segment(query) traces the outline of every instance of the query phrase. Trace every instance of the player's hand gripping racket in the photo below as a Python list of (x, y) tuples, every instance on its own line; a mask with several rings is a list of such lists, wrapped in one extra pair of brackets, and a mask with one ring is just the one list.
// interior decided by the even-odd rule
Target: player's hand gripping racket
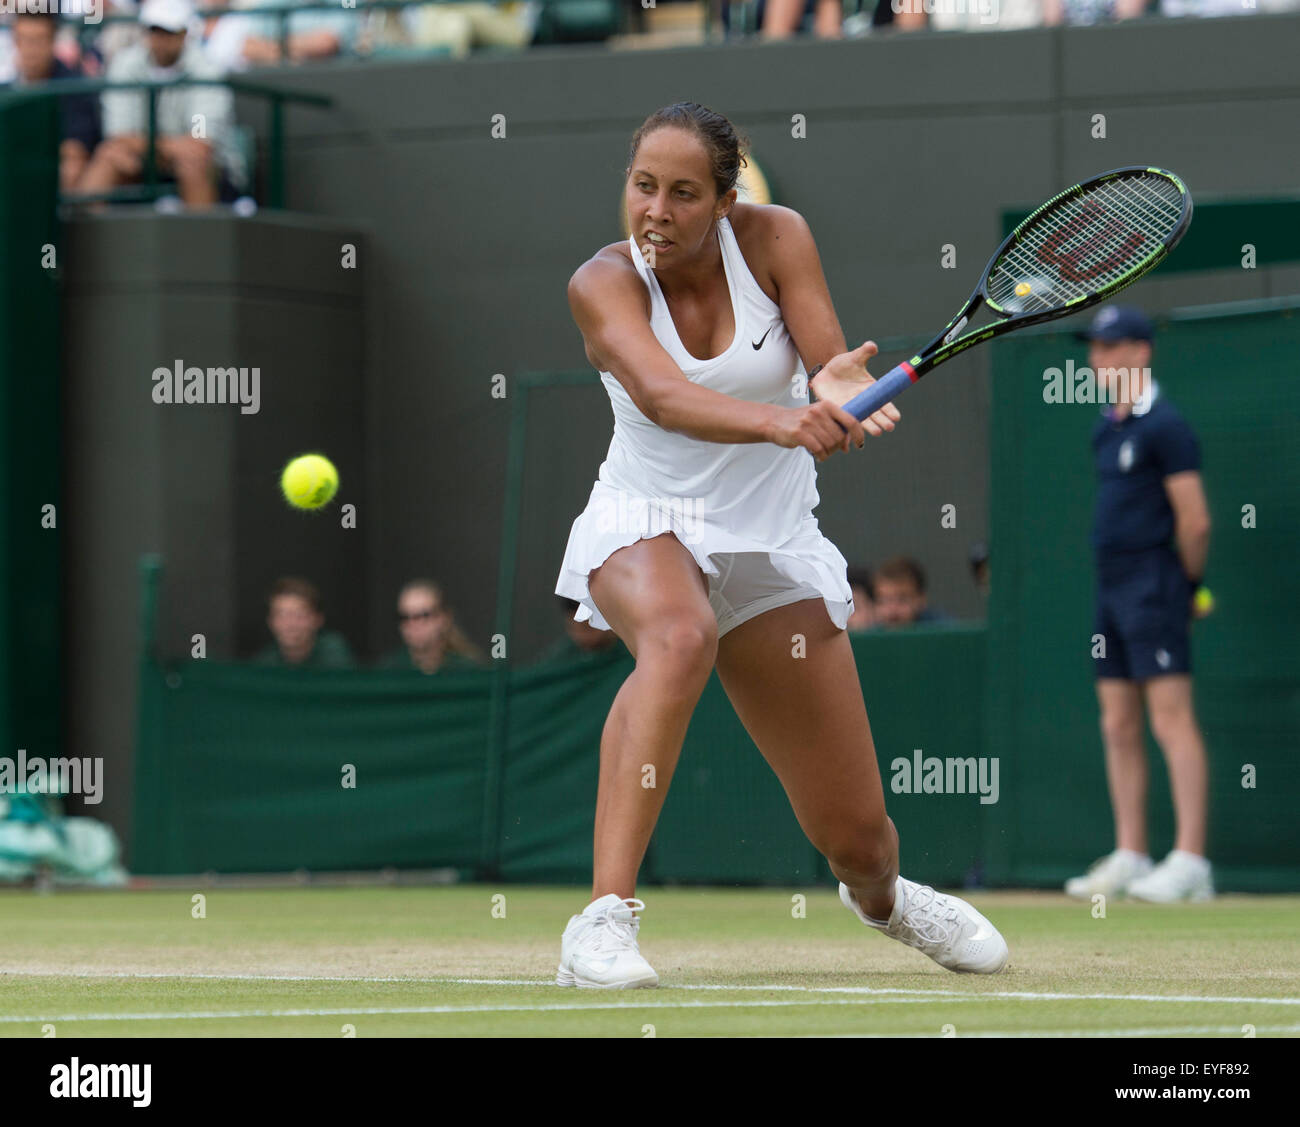
[[(872, 414), (929, 371), (967, 348), (1001, 334), (1072, 314), (1104, 300), (1133, 283), (1159, 264), (1184, 235), (1192, 218), (1192, 197), (1179, 177), (1162, 169), (1134, 166), (1109, 171), (1063, 191), (1039, 207), (1014, 229), (993, 255), (978, 286), (962, 310), (917, 356), (899, 365), (842, 406), (860, 421)], [(997, 320), (958, 336), (983, 304)]]

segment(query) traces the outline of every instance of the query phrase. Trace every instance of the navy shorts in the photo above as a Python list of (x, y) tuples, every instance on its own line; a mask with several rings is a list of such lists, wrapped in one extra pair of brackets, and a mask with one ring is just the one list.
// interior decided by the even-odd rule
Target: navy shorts
[(1094, 656), (1095, 677), (1139, 681), (1168, 674), (1191, 674), (1189, 633), (1190, 601), (1194, 591), (1173, 548), (1162, 548), (1097, 559), (1096, 610), (1094, 624), (1094, 655), (1100, 647), (1102, 656)]

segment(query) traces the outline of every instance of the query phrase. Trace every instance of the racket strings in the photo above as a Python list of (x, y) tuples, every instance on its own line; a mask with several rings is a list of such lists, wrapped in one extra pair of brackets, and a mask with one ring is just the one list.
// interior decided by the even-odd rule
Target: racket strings
[(1012, 313), (1038, 312), (1058, 308), (1081, 296), (1090, 296), (1110, 287), (1157, 254), (1178, 225), (1185, 207), (1179, 185), (1163, 176), (1145, 172), (1111, 180), (1065, 200), (1026, 227), (1000, 257), (989, 276), (987, 288), (993, 303)]

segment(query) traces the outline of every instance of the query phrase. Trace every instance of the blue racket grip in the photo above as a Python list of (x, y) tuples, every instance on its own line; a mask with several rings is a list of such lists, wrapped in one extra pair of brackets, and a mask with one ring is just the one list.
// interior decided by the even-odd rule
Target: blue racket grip
[(844, 409), (861, 421), (874, 413), (908, 387), (919, 378), (911, 364), (904, 362), (893, 369), (855, 397), (844, 404)]

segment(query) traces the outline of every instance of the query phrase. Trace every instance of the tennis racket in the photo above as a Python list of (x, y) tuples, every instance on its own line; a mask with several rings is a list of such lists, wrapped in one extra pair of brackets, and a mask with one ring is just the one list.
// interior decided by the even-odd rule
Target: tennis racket
[[(958, 315), (911, 360), (900, 364), (845, 404), (844, 409), (860, 420), (874, 413), (926, 373), (971, 346), (1021, 328), (1073, 314), (1098, 303), (1129, 286), (1158, 265), (1186, 233), (1192, 217), (1192, 199), (1181, 178), (1168, 171), (1135, 165), (1110, 171), (1068, 188), (1043, 204), (1018, 225), (993, 254), (976, 289)], [(982, 305), (995, 317), (993, 323), (963, 332)]]

